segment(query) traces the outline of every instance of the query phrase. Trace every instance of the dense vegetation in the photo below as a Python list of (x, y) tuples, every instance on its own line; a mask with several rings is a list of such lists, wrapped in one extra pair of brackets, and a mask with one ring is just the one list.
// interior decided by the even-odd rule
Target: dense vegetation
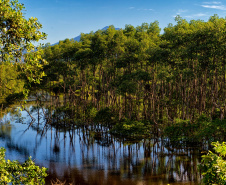
[(22, 164), (21, 164), (17, 161), (15, 161), (5, 160), (5, 150), (2, 148), (0, 148), (0, 180), (1, 184), (27, 184), (44, 184), (44, 179), (47, 175), (46, 171), (47, 169), (43, 167), (41, 168), (35, 165), (34, 161), (30, 158)]
[(201, 168), (202, 169), (203, 181), (204, 184), (213, 184), (224, 185), (226, 182), (226, 175), (225, 177), (226, 171), (226, 162), (225, 158), (226, 154), (226, 143), (224, 142), (220, 144), (221, 143), (217, 142), (212, 144), (214, 147), (214, 152), (209, 151), (209, 153), (208, 154), (203, 156)]
[(0, 3), (0, 95), (1, 97), (0, 102), (3, 108), (4, 97), (11, 100), (16, 99), (18, 93), (23, 93), (24, 96), (27, 96), (32, 83), (39, 83), (41, 78), (45, 74), (41, 70), (44, 62), (41, 58), (41, 51), (32, 52), (37, 49), (32, 43), (41, 39), (45, 39), (46, 34), (39, 31), (43, 26), (38, 22), (37, 18), (33, 18), (25, 19), (24, 15), (24, 11), (25, 7), (16, 0), (1, 0)]
[[(199, 129), (203, 129), (207, 126), (199, 123), (202, 119), (211, 124), (212, 120), (218, 123), (219, 135), (225, 134), (225, 124), (226, 106), (225, 102), (226, 98), (225, 61), (225, 41), (226, 19), (213, 15), (207, 22), (199, 20), (193, 20), (189, 22), (179, 16), (175, 18), (176, 25), (169, 24), (164, 30), (164, 34), (160, 34), (160, 29), (157, 21), (150, 24), (144, 23), (140, 26), (134, 27), (130, 25), (126, 25), (124, 29), (116, 30), (112, 25), (106, 30), (98, 30), (96, 33), (82, 34), (80, 42), (67, 39), (53, 46), (47, 45), (44, 49), (44, 58), (50, 63), (44, 66), (44, 70), (47, 76), (42, 81), (42, 86), (37, 87), (54, 92), (57, 97), (60, 93), (64, 93), (64, 104), (65, 112), (70, 113), (77, 121), (88, 122), (114, 123), (118, 123), (114, 129), (123, 130), (132, 130), (139, 131), (139, 126), (142, 134), (149, 124), (157, 126), (164, 125), (171, 127), (179, 127), (188, 128), (189, 134), (194, 133)], [(218, 133), (214, 132), (212, 136)], [(213, 127), (217, 124), (212, 124)]]

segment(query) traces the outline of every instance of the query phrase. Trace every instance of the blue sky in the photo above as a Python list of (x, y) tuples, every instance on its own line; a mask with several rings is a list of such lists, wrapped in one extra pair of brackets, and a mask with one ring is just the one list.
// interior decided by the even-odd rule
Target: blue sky
[(202, 1), (194, 0), (19, 0), (19, 2), (24, 4), (26, 9), (26, 18), (33, 17), (37, 17), (40, 22), (42, 23), (43, 27), (42, 31), (48, 34), (48, 38), (43, 43), (49, 42), (53, 44), (61, 40), (73, 38), (83, 33), (87, 33), (101, 29), (106, 26), (113, 25), (117, 28), (124, 28), (126, 24), (130, 24), (136, 27), (145, 22), (148, 23), (154, 22), (155, 20), (159, 21), (159, 24), (162, 29), (170, 23), (175, 23), (174, 19), (177, 14), (188, 20), (195, 19), (195, 20), (199, 19), (207, 21), (211, 15), (217, 14), (221, 17), (226, 17), (226, 0), (218, 1), (210, 1), (206, 0)]

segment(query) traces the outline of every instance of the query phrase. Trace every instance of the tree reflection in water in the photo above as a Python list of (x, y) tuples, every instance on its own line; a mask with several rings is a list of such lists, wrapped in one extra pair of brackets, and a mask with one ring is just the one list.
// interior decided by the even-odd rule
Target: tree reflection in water
[[(170, 140), (159, 137), (155, 137), (132, 142), (125, 139), (120, 139), (113, 136), (108, 133), (108, 128), (101, 125), (90, 124), (77, 126), (73, 121), (74, 119), (68, 110), (56, 108), (59, 103), (58, 98), (56, 102), (51, 102), (49, 107), (44, 107), (38, 101), (27, 104), (26, 110), (19, 114), (8, 113), (2, 120), (9, 120), (7, 121), (1, 121), (0, 128), (0, 145), (7, 149), (6, 157), (10, 159), (19, 159), (22, 163), (29, 155), (35, 160), (36, 164), (47, 167), (49, 175), (46, 180), (46, 184), (51, 184), (51, 180), (58, 179), (66, 183), (79, 184), (106, 184), (110, 185), (117, 184), (129, 185), (138, 184), (189, 184), (198, 184), (200, 181), (200, 173), (197, 166), (200, 162), (200, 156), (201, 150), (206, 150), (198, 145), (192, 147), (189, 145), (173, 145)], [(56, 106), (54, 110), (52, 105)]]

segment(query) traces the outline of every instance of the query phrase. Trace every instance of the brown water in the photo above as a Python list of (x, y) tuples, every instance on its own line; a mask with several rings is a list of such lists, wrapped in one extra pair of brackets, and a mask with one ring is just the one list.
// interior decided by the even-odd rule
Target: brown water
[[(47, 167), (49, 175), (46, 180), (46, 184), (50, 184), (58, 179), (66, 184), (73, 183), (71, 184), (108, 185), (160, 185), (175, 184), (199, 184), (201, 177), (198, 168), (198, 164), (200, 163), (201, 153), (206, 148), (201, 148), (197, 145), (172, 145), (169, 140), (161, 138), (152, 138), (133, 142), (115, 138), (107, 133), (107, 131), (99, 126), (83, 128), (58, 129), (45, 124), (45, 120), (38, 119), (39, 124), (35, 122), (31, 124), (31, 120), (27, 113), (22, 111), (16, 114), (8, 113), (0, 122), (0, 147), (6, 147), (6, 158), (23, 162), (30, 156), (34, 159), (36, 164)], [(37, 112), (34, 111), (32, 115), (37, 117)]]

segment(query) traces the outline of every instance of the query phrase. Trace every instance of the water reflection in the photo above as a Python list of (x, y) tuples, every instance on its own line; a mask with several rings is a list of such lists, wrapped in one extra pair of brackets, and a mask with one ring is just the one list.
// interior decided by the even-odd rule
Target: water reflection
[[(108, 133), (108, 129), (99, 125), (78, 127), (72, 126), (62, 127), (66, 122), (54, 127), (53, 124), (45, 124), (50, 120), (46, 119), (49, 110), (39, 107), (27, 106), (27, 110), (17, 114), (10, 113), (4, 116), (0, 125), (0, 146), (7, 148), (6, 157), (12, 160), (16, 159), (22, 162), (30, 155), (35, 160), (36, 164), (47, 167), (49, 175), (46, 180), (46, 184), (51, 184), (51, 181), (58, 179), (69, 184), (106, 184), (110, 185), (117, 184), (129, 185), (138, 184), (142, 184), (147, 185), (152, 184), (198, 184), (200, 181), (200, 173), (197, 166), (200, 162), (200, 156), (201, 150), (206, 150), (198, 145), (193, 147), (184, 145), (172, 145), (169, 140), (160, 137), (147, 139), (131, 143), (125, 140), (121, 140), (114, 137)], [(65, 115), (61, 115), (61, 118), (65, 119)], [(28, 111), (32, 115), (28, 116)]]

